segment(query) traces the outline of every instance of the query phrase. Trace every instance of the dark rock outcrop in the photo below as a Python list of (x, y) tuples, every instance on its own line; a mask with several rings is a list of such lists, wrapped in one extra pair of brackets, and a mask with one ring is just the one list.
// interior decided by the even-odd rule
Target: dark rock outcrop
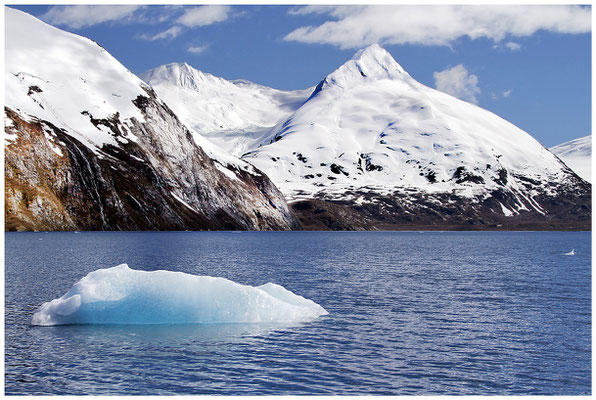
[[(17, 136), (5, 147), (5, 229), (10, 230), (275, 230), (299, 229), (300, 225), (290, 211), (283, 197), (267, 177), (259, 171), (219, 165), (192, 141), (192, 135), (178, 120), (175, 115), (148, 90), (147, 96), (136, 100), (146, 119), (145, 123), (133, 120), (129, 131), (140, 140), (136, 141), (126, 140), (127, 130), (116, 114), (111, 120), (91, 120), (110, 129), (115, 136), (124, 138), (120, 146), (107, 145), (98, 152), (93, 151), (65, 131), (48, 122), (33, 118), (28, 121), (9, 108), (4, 110), (12, 124), (6, 127), (6, 134)], [(226, 167), (229, 174), (221, 172)]]
[[(409, 191), (396, 192), (391, 195), (383, 195), (373, 192), (347, 192), (344, 199), (336, 199), (320, 196), (316, 199), (295, 201), (290, 207), (298, 217), (304, 229), (311, 230), (591, 230), (591, 185), (574, 175), (574, 181), (566, 187), (552, 187), (552, 193), (544, 193), (535, 196), (531, 200), (504, 190), (496, 190), (485, 198), (467, 199), (452, 193), (432, 194)], [(512, 212), (509, 216), (504, 214), (502, 205)], [(350, 200), (358, 197), (359, 201)]]

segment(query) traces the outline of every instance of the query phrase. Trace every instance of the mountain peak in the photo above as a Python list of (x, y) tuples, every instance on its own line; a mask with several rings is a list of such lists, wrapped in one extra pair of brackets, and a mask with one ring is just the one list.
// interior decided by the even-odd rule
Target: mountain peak
[(327, 83), (331, 85), (335, 84), (344, 87), (350, 86), (372, 80), (380, 80), (384, 79), (395, 80), (408, 80), (412, 78), (409, 75), (395, 60), (389, 52), (377, 44), (373, 44), (356, 52), (353, 57), (326, 78)]
[(153, 85), (160, 83), (167, 82), (172, 83), (180, 87), (185, 87), (195, 90), (199, 90), (206, 85), (224, 85), (227, 83), (223, 79), (201, 71), (193, 67), (186, 62), (179, 63), (175, 62), (160, 66), (142, 73), (140, 76), (146, 83)]
[(174, 63), (166, 64), (165, 69), (176, 70), (179, 75), (192, 75), (194, 74), (196, 70), (190, 65), (186, 62), (183, 62), (179, 63)]
[(177, 77), (192, 76), (198, 74), (196, 73), (201, 73), (186, 62), (176, 62), (163, 65), (147, 72), (151, 72), (153, 71), (163, 73), (168, 75)]
[(352, 58), (352, 60), (362, 60), (368, 58), (373, 58), (378, 59), (384, 57), (389, 57), (393, 58), (387, 50), (377, 44), (373, 44), (368, 46), (357, 51)]
[(356, 52), (350, 61), (352, 61), (359, 65), (361, 68), (365, 68), (372, 72), (380, 72), (377, 70), (384, 71), (381, 75), (391, 79), (398, 77), (402, 78), (402, 74), (407, 74), (403, 68), (396, 61), (389, 52), (378, 44), (373, 44)]

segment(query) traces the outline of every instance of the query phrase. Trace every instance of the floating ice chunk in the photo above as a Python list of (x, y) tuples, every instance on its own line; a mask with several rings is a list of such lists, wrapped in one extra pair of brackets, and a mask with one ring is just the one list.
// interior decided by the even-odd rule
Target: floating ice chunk
[(63, 296), (41, 305), (33, 316), (31, 323), (35, 325), (90, 324), (170, 324), (193, 323), (292, 323), (308, 321), (329, 313), (324, 308), (312, 301), (297, 295), (278, 285), (270, 283), (257, 287), (242, 285), (223, 278), (192, 275), (180, 272), (160, 271), (149, 272), (130, 269), (125, 263), (115, 267), (96, 270), (80, 280)]
[(566, 256), (571, 256), (575, 255), (575, 252), (573, 248), (570, 252), (565, 253)]

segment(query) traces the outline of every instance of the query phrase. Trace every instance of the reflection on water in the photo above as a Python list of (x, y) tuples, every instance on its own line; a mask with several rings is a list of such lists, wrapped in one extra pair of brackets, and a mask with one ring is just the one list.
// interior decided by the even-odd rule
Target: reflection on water
[(215, 323), (211, 324), (137, 325), (68, 325), (45, 327), (31, 327), (30, 334), (39, 339), (47, 339), (51, 337), (59, 341), (69, 342), (74, 340), (97, 343), (108, 337), (110, 341), (114, 341), (125, 344), (133, 344), (140, 345), (150, 343), (154, 345), (163, 345), (170, 346), (187, 345), (191, 343), (245, 341), (253, 336), (266, 336), (272, 332), (281, 332), (285, 330), (294, 328), (303, 324), (231, 323), (223, 324)]

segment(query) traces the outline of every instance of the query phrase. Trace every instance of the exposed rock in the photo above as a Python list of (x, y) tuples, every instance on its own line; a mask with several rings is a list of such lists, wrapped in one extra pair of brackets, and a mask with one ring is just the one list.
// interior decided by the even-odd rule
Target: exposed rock
[(299, 225), (287, 207), (284, 199), (267, 177), (257, 171), (253, 174), (238, 170), (238, 180), (233, 180), (218, 170), (214, 161), (189, 140), (189, 134), (164, 105), (151, 98), (145, 111), (163, 119), (166, 126), (175, 127), (170, 133), (179, 131), (169, 139), (178, 139), (177, 145), (186, 145), (188, 150), (181, 159), (175, 159), (167, 152), (172, 143), (165, 145), (156, 140), (157, 134), (152, 124), (144, 124), (134, 121), (132, 132), (140, 138), (139, 143), (129, 142), (120, 147), (106, 146), (103, 157), (96, 155), (80, 142), (49, 122), (36, 120), (27, 122), (10, 109), (5, 109), (6, 115), (14, 123), (6, 129), (8, 134), (17, 134), (17, 139), (7, 146), (5, 152), (5, 201), (7, 230), (114, 230), (299, 229)]
[[(590, 189), (585, 188), (577, 193), (568, 194), (563, 191), (554, 195), (548, 194), (539, 195), (534, 198), (535, 205), (529, 200), (502, 190), (494, 191), (490, 196), (469, 201), (455, 194), (430, 194), (411, 191), (402, 191), (383, 196), (373, 192), (347, 192), (343, 199), (327, 199), (323, 197), (296, 201), (290, 205), (298, 217), (304, 229), (311, 230), (591, 230)], [(503, 213), (502, 206), (510, 209), (509, 217)], [(541, 209), (534, 208), (540, 203)]]

